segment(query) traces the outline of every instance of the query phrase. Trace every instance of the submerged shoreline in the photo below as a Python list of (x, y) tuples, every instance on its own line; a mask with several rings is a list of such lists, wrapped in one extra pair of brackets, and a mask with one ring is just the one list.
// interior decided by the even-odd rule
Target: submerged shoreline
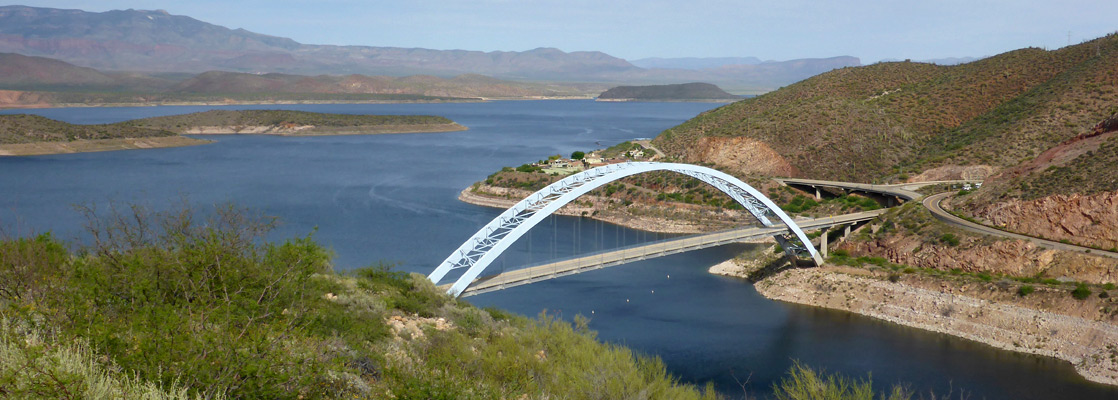
[(9, 144), (0, 144), (0, 156), (24, 156), (81, 153), (110, 151), (180, 147), (199, 145), (212, 143), (213, 141), (180, 136), (166, 136), (164, 137), (130, 138), (98, 139), (91, 139), (60, 142), (44, 142)]
[[(954, 285), (944, 281), (911, 279), (895, 282), (877, 277), (872, 272), (834, 267), (787, 269), (754, 283), (757, 292), (769, 299), (850, 312), (902, 325), (946, 334), (982, 343), (1005, 350), (1057, 358), (1072, 363), (1078, 373), (1089, 381), (1118, 386), (1118, 326), (1107, 322), (1033, 308), (998, 300), (997, 296), (982, 288)], [(732, 259), (709, 268), (711, 274), (747, 278), (756, 266), (745, 266)], [(1067, 297), (1066, 293), (1052, 293), (1049, 295)]]

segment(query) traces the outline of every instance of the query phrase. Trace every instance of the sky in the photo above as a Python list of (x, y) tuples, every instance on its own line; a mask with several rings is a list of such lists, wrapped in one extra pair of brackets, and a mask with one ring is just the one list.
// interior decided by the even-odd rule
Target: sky
[(1118, 31), (1118, 1), (1112, 0), (922, 0), (853, 0), (831, 1), (780, 0), (676, 0), (242, 0), (95, 0), (24, 0), (22, 6), (70, 8), (99, 12), (114, 9), (161, 9), (219, 25), (293, 39), (301, 43), (498, 51), (520, 51), (552, 46), (565, 51), (598, 51), (629, 60), (651, 57), (757, 57), (768, 61), (848, 55), (858, 57), (866, 64), (886, 59), (924, 60), (951, 57), (981, 57), (1025, 47), (1054, 49)]

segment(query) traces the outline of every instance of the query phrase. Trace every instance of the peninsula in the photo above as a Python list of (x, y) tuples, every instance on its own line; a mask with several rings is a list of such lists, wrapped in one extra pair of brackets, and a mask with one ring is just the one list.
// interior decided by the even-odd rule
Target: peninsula
[(212, 110), (206, 112), (141, 119), (122, 123), (132, 127), (156, 130), (164, 130), (180, 134), (202, 135), (209, 134), (260, 134), (289, 136), (418, 133), (461, 131), (467, 128), (445, 117), (417, 115), (364, 115), (334, 114), (284, 110)]
[(695, 82), (695, 83), (639, 86), (620, 86), (609, 89), (598, 96), (597, 101), (707, 101), (728, 102), (742, 99), (742, 97), (731, 94), (712, 84)]
[(468, 128), (444, 117), (409, 115), (396, 116), (331, 114), (281, 110), (214, 110), (198, 113), (140, 119), (111, 124), (87, 125), (76, 125), (39, 116), (22, 114), (0, 116), (0, 156), (21, 156), (189, 146), (212, 142), (183, 135), (228, 134), (258, 134), (292, 136), (380, 134), (462, 131)]

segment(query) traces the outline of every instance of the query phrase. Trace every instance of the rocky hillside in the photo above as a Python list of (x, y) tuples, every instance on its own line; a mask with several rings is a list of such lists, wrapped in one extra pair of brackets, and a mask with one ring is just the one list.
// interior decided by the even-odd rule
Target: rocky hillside
[(598, 95), (598, 100), (612, 100), (616, 101), (633, 100), (637, 101), (690, 100), (735, 100), (741, 98), (724, 91), (715, 85), (707, 83), (688, 83), (684, 84), (661, 85), (639, 86), (621, 86), (612, 88)]
[(32, 57), (11, 53), (0, 53), (0, 87), (8, 89), (35, 90), (116, 90), (149, 91), (163, 90), (174, 84), (173, 80), (143, 74), (102, 72), (91, 68), (80, 67), (58, 60), (42, 57)]
[[(950, 66), (906, 62), (886, 63), (831, 71), (773, 92), (713, 110), (661, 134), (654, 143), (670, 155), (692, 162), (710, 162), (733, 171), (860, 181), (904, 180), (922, 173), (929, 178), (951, 178), (941, 172), (979, 168), (991, 171), (1015, 165), (1083, 132), (1114, 112), (1118, 64), (1118, 35), (1112, 35), (1058, 50), (1022, 49), (962, 65)], [(761, 165), (782, 167), (774, 169), (757, 168), (750, 160), (767, 160)]]
[(185, 101), (261, 101), (276, 100), (335, 101), (401, 100), (421, 101), (488, 98), (508, 98), (589, 97), (608, 86), (601, 84), (558, 84), (517, 82), (470, 74), (447, 78), (425, 75), (399, 77), (358, 75), (354, 74), (342, 76), (328, 75), (309, 76), (273, 73), (264, 74), (212, 71), (196, 75), (186, 74), (150, 74), (101, 71), (43, 57), (32, 57), (9, 53), (0, 53), (0, 92), (0, 107), (57, 104), (154, 103)]

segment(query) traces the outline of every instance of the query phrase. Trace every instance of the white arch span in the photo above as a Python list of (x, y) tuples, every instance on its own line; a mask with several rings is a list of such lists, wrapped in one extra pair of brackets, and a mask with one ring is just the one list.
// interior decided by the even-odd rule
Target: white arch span
[(469, 268), (451, 287), (447, 292), (455, 296), (461, 293), (481, 274), (484, 269), (514, 242), (549, 215), (589, 191), (624, 177), (651, 171), (671, 171), (694, 177), (715, 187), (730, 196), (747, 210), (763, 225), (769, 227), (776, 226), (768, 217), (773, 214), (782, 221), (790, 233), (798, 238), (804, 247), (790, 245), (782, 234), (774, 236), (789, 253), (807, 250), (817, 265), (822, 264), (822, 259), (808, 238), (792, 219), (763, 194), (742, 181), (728, 174), (710, 168), (687, 164), (648, 162), (631, 162), (609, 165), (588, 170), (564, 178), (534, 193), (496, 217), (445, 259), (428, 278), (436, 284), (452, 269)]

